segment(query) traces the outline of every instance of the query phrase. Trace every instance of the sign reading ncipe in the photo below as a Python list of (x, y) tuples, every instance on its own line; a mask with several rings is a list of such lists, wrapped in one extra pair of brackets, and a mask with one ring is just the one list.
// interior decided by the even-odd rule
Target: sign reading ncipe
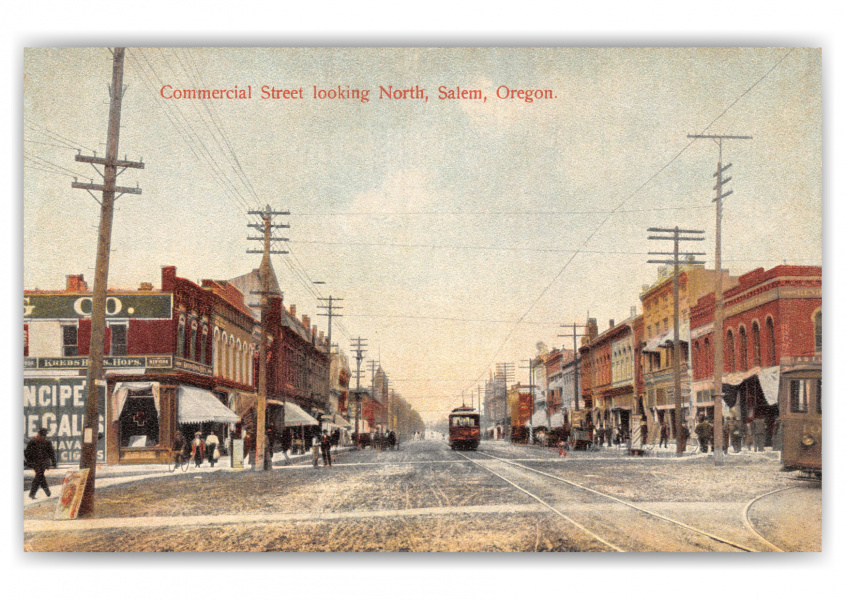
[[(61, 294), (35, 294), (24, 297), (24, 319), (59, 319), (90, 318), (94, 299), (88, 296)], [(120, 295), (108, 295), (106, 302), (106, 318), (157, 319), (170, 319), (172, 315), (172, 296), (168, 294), (124, 294)]]
[[(81, 442), (87, 394), (87, 379), (83, 377), (69, 377), (67, 378), (25, 378), (23, 394), (24, 414), (24, 436), (26, 440), (35, 437), (39, 429), (46, 428), (48, 437), (56, 449), (57, 461), (65, 463), (79, 461), (81, 452)], [(97, 441), (97, 462), (105, 462), (105, 385), (100, 385), (98, 393), (99, 432), (104, 435)]]

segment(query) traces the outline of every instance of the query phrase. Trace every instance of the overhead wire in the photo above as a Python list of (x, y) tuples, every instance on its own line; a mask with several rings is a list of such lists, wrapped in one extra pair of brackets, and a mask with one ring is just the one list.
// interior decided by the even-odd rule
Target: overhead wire
[[(519, 320), (510, 330), (489, 361), (475, 381), (481, 381), (496, 359), (496, 357), (502, 350), (525, 318), (558, 279), (567, 270), (572, 261), (581, 253), (578, 249), (567, 259), (562, 267), (531, 304)], [(697, 139), (693, 138), (685, 145), (668, 161), (634, 190), (620, 201), (614, 210), (601, 221), (586, 238), (582, 245), (586, 246), (611, 217), (630, 200), (653, 181), (684, 153)], [(701, 131), (699, 135), (703, 134), (712, 126), (745, 96), (761, 82), (790, 55), (793, 49), (789, 49), (772, 67), (744, 91)]]

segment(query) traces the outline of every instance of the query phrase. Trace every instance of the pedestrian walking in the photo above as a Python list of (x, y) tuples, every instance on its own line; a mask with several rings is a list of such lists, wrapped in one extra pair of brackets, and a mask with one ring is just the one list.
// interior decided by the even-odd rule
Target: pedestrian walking
[(390, 449), (394, 450), (395, 449), (396, 441), (396, 435), (395, 433), (392, 429), (388, 434), (388, 444), (390, 448)]
[(751, 452), (753, 447), (753, 442), (754, 440), (752, 430), (752, 420), (750, 419), (744, 424), (743, 433), (744, 440), (744, 444), (747, 448), (747, 450)]
[(690, 436), (690, 432), (687, 424), (683, 422), (679, 433), (678, 442), (678, 446), (679, 452), (684, 453), (686, 450), (686, 444)]
[(660, 433), (659, 448), (662, 447), (668, 448), (669, 428), (669, 424), (665, 421), (661, 423)]
[(191, 444), (191, 456), (193, 457), (196, 467), (200, 467), (203, 461), (205, 454), (205, 444), (201, 436), (201, 432), (197, 430)]
[(213, 431), (205, 438), (205, 447), (210, 467), (214, 467), (216, 462), (220, 457), (219, 445), (220, 445), (219, 439)]
[(710, 437), (709, 433), (707, 420), (703, 416), (699, 421), (695, 427), (694, 432), (697, 436), (700, 446), (700, 451), (704, 453), (708, 453), (709, 437)]
[(732, 446), (735, 452), (736, 453), (740, 453), (742, 448), (742, 425), (739, 419), (732, 417), (731, 422), (730, 434)]
[(764, 448), (766, 432), (766, 421), (762, 418), (756, 418), (753, 422), (753, 433), (755, 448), (755, 452), (763, 452), (765, 448)]
[(26, 466), (34, 470), (35, 474), (29, 493), (29, 498), (34, 499), (39, 488), (42, 488), (49, 498), (51, 494), (45, 475), (45, 471), (51, 467), (56, 468), (57, 464), (55, 452), (53, 445), (47, 438), (47, 428), (42, 428), (38, 432), (35, 438), (31, 439), (28, 443), (24, 451), (24, 457)]
[(321, 449), (323, 460), (324, 467), (328, 467), (331, 468), (331, 441), (328, 435), (324, 433), (321, 444)]
[(311, 445), (312, 443), (312, 462), (313, 468), (318, 468), (318, 464), (320, 451), (320, 439), (316, 435), (312, 437)]

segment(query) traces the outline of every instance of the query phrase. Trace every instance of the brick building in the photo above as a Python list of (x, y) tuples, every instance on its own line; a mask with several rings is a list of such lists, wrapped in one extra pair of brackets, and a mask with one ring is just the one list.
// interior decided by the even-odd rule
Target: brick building
[[(771, 433), (778, 412), (777, 399), (780, 366), (783, 361), (799, 357), (822, 357), (822, 267), (781, 265), (768, 270), (760, 268), (740, 276), (736, 285), (724, 291), (724, 313), (723, 336), (724, 366), (723, 390), (725, 410), (744, 420), (762, 417), (766, 419)], [(714, 295), (705, 295), (691, 310), (693, 381), (692, 388), (697, 411), (713, 418), (714, 322)]]

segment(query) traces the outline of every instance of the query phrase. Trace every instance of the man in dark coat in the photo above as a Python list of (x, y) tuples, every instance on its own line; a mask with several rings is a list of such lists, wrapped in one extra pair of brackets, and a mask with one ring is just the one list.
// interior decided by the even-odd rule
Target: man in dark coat
[(323, 460), (324, 467), (331, 467), (331, 440), (328, 434), (324, 434), (322, 438), (321, 445), (321, 449)]
[(34, 499), (39, 488), (43, 488), (47, 496), (52, 496), (45, 475), (45, 471), (52, 466), (54, 469), (57, 465), (55, 451), (53, 445), (46, 437), (47, 433), (47, 429), (43, 428), (38, 431), (37, 436), (29, 441), (25, 449), (24, 454), (25, 462), (27, 466), (35, 471), (35, 477), (32, 483), (29, 494), (30, 498)]

